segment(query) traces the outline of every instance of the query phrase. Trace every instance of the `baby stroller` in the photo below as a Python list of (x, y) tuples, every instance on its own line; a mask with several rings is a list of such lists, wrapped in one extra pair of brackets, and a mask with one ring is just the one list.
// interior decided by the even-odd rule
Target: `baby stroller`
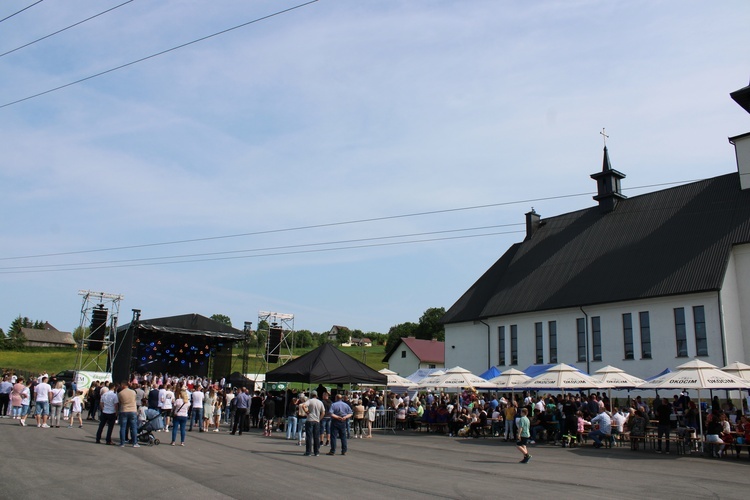
[(165, 428), (159, 410), (147, 409), (146, 412), (146, 421), (138, 427), (138, 441), (150, 445), (159, 445), (160, 441), (153, 434), (153, 432)]

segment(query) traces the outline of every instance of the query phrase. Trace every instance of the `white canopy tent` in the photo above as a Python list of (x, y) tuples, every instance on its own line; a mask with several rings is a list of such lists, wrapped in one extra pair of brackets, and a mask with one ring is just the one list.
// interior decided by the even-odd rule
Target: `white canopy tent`
[(565, 363), (561, 363), (552, 367), (528, 381), (523, 386), (527, 388), (540, 389), (558, 389), (564, 392), (567, 390), (575, 390), (605, 388), (609, 387), (608, 385), (595, 381), (592, 377)]
[(707, 389), (711, 390), (720, 389), (750, 389), (750, 382), (725, 372), (712, 364), (696, 359), (678, 366), (675, 371), (666, 374), (639, 386), (638, 389), (693, 389), (698, 391), (699, 427), (700, 435), (703, 436), (702, 415), (700, 408), (700, 391)]
[(455, 389), (459, 394), (462, 388), (483, 389), (496, 389), (497, 387), (486, 380), (478, 376), (473, 374), (468, 370), (458, 366), (445, 371), (445, 374), (439, 376), (431, 375), (421, 382), (418, 386), (423, 389)]
[(630, 375), (623, 370), (613, 366), (609, 365), (596, 371), (591, 377), (595, 382), (608, 386), (608, 396), (610, 403), (610, 413), (613, 409), (612, 404), (611, 389), (634, 389), (645, 383), (643, 379)]

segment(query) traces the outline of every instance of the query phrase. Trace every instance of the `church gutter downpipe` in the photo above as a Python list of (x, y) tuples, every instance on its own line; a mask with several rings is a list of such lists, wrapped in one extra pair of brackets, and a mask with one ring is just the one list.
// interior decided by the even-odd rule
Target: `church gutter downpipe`
[[(488, 369), (490, 369), (492, 365), (491, 364), (491, 352), (490, 348), (491, 338), (491, 328), (489, 324), (484, 322), (485, 321), (481, 320), (478, 321), (486, 326), (487, 326), (487, 341), (488, 353), (487, 351), (488, 359)], [(725, 365), (723, 366), (726, 366), (726, 362)]]
[(720, 289), (717, 293), (717, 298), (719, 313), (720, 320), (719, 322), (722, 353), (723, 366), (727, 366), (728, 362), (727, 357), (727, 352), (725, 332), (724, 325), (724, 317), (723, 304), (721, 298), (721, 293)]
[(588, 317), (587, 313), (584, 310), (582, 306), (578, 306), (583, 314), (584, 314), (585, 318), (585, 326), (584, 331), (585, 335), (586, 365), (586, 371), (587, 375), (590, 375), (590, 367), (589, 350)]

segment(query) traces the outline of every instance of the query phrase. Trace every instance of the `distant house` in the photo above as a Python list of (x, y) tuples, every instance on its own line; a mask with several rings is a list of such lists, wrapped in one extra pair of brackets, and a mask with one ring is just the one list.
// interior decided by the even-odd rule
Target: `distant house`
[(26, 340), (25, 347), (75, 347), (76, 343), (71, 333), (59, 331), (48, 323), (45, 323), (45, 329), (22, 328), (21, 330)]
[(349, 344), (349, 345), (353, 346), (366, 347), (372, 347), (372, 340), (369, 338), (351, 338)]
[(402, 376), (407, 376), (422, 368), (445, 368), (445, 343), (441, 341), (417, 339), (413, 337), (404, 337), (393, 347), (389, 351), (382, 361), (388, 364), (389, 369), (397, 373)]
[[(339, 334), (345, 332), (349, 335), (348, 338), (351, 338), (350, 330), (348, 327), (337, 325), (333, 325), (331, 329), (328, 334), (328, 338), (330, 342), (337, 343)], [(346, 342), (341, 345), (347, 346), (352, 344)]]

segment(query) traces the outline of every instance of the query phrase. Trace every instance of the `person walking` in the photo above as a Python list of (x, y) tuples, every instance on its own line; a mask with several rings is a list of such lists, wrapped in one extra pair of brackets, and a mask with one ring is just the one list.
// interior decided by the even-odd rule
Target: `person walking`
[(353, 417), (353, 412), (351, 408), (342, 398), (341, 394), (337, 394), (335, 402), (331, 404), (330, 411), (331, 419), (330, 450), (326, 455), (335, 455), (336, 450), (337, 438), (341, 440), (341, 455), (346, 455), (347, 449), (347, 427), (349, 419)]
[(188, 418), (188, 413), (190, 409), (190, 397), (187, 391), (184, 387), (179, 387), (177, 391), (176, 398), (174, 402), (174, 413), (172, 433), (172, 440), (171, 445), (175, 447), (175, 443), (178, 429), (179, 427), (181, 441), (179, 446), (184, 446), (186, 435), (186, 426)]
[(519, 463), (526, 464), (530, 461), (532, 457), (528, 452), (527, 445), (530, 435), (530, 423), (528, 417), (528, 410), (525, 406), (520, 412), (521, 416), (518, 420), (517, 441), (516, 440), (517, 449), (523, 454), (523, 458)]
[(241, 391), (237, 395), (234, 399), (235, 406), (234, 417), (232, 428), (231, 435), (235, 435), (239, 426), (239, 435), (242, 435), (244, 422), (250, 402), (250, 398), (246, 387), (242, 387)]
[(191, 405), (190, 422), (188, 431), (192, 432), (194, 423), (198, 425), (200, 432), (204, 432), (203, 418), (204, 416), (204, 409), (203, 405), (205, 396), (202, 391), (202, 387), (199, 383), (197, 387), (191, 394)]
[(50, 401), (50, 427), (60, 428), (60, 421), (62, 414), (65, 391), (64, 381), (60, 380), (55, 384), (55, 388), (52, 389), (52, 397)]
[(306, 415), (305, 427), (306, 441), (306, 447), (305, 456), (319, 456), (320, 442), (320, 422), (325, 412), (325, 407), (322, 402), (318, 399), (317, 391), (312, 391), (310, 395), (310, 400), (302, 404)]
[(50, 428), (47, 423), (49, 415), (49, 403), (52, 397), (52, 390), (50, 386), (47, 382), (47, 376), (41, 378), (41, 382), (34, 387), (35, 403), (35, 417), (37, 421), (37, 427), (46, 428)]
[(96, 443), (100, 443), (103, 430), (106, 424), (107, 427), (106, 444), (111, 445), (115, 445), (112, 441), (112, 432), (117, 416), (119, 401), (118, 397), (115, 391), (115, 386), (112, 382), (107, 389), (105, 386), (100, 393), (100, 408), (101, 412), (99, 420), (99, 424), (96, 436)]
[(16, 382), (13, 386), (10, 398), (12, 409), (12, 415), (13, 419), (21, 419), (23, 392), (26, 388), (23, 377), (19, 377)]
[(120, 386), (120, 390), (118, 394), (119, 420), (120, 426), (120, 447), (124, 447), (126, 441), (128, 430), (130, 431), (130, 439), (134, 448), (139, 447), (137, 440), (137, 415), (136, 392), (130, 388), (127, 381), (123, 381)]
[(71, 411), (69, 417), (69, 423), (68, 428), (72, 428), (74, 419), (78, 418), (79, 428), (83, 428), (82, 421), (82, 397), (83, 391), (79, 389), (76, 394), (71, 401)]

